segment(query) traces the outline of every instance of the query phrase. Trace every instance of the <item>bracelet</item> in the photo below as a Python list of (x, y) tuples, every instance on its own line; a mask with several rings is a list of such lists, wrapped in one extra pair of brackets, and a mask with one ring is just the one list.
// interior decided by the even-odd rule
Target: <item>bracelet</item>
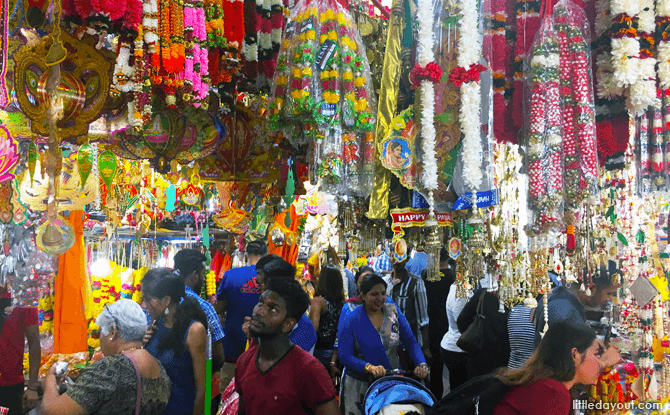
[(420, 367), (424, 369), (428, 370), (428, 365), (426, 363), (422, 363), (416, 366), (419, 367)]
[(331, 367), (335, 367), (336, 366), (336, 362), (332, 361), (331, 360), (330, 365)]
[(31, 387), (27, 387), (26, 390), (30, 390), (38, 392), (37, 391), (37, 386), (32, 387), (31, 385)]
[(365, 370), (365, 371), (369, 373), (372, 366), (369, 362), (367, 365), (366, 363)]

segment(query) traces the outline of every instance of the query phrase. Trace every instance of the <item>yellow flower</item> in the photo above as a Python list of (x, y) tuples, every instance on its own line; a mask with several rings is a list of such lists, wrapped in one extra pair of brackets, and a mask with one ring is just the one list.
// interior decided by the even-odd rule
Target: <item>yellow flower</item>
[(337, 33), (334, 31), (330, 31), (328, 34), (328, 38), (331, 40), (336, 41), (337, 39)]
[(302, 73), (301, 69), (297, 68), (296, 67), (293, 71), (293, 77), (298, 79), (302, 77)]
[(302, 70), (302, 72), (303, 76), (307, 76), (311, 77), (312, 75), (312, 69), (311, 67), (307, 67)]
[(301, 90), (301, 94), (303, 98), (305, 98), (309, 97), (310, 93), (309, 90)]
[(288, 78), (286, 76), (282, 75), (278, 78), (277, 83), (279, 85), (286, 85), (288, 82)]
[(322, 34), (321, 36), (320, 34), (320, 43), (322, 44), (327, 40), (327, 36), (326, 34)]
[(327, 80), (329, 76), (329, 72), (330, 71), (326, 70), (322, 72), (321, 71), (320, 79), (323, 80)]
[(355, 97), (353, 92), (350, 92), (345, 94), (345, 99), (352, 101), (355, 101)]
[(334, 19), (335, 17), (335, 15), (332, 9), (328, 9), (324, 14), (326, 16), (327, 20)]
[(398, 117), (392, 121), (391, 128), (395, 130), (403, 130), (406, 126), (406, 124), (403, 118), (402, 117)]
[(339, 74), (337, 70), (331, 70), (330, 73), (330, 78), (337, 78)]
[(329, 91), (324, 91), (322, 95), (324, 101), (329, 102), (331, 92)]
[(355, 110), (359, 112), (362, 112), (366, 110), (367, 108), (367, 99), (363, 98), (361, 98), (356, 102), (355, 106)]
[(288, 39), (285, 39), (282, 44), (282, 48), (287, 49), (289, 48), (289, 43)]
[(345, 81), (349, 81), (353, 80), (353, 72), (349, 71), (345, 71), (347, 72), (344, 72), (343, 78)]
[(292, 98), (298, 100), (296, 99), (300, 99), (302, 95), (302, 90), (293, 90), (291, 94)]
[(283, 98), (277, 97), (275, 99), (275, 104), (277, 109), (280, 110), (283, 108)]
[(305, 41), (306, 39), (306, 35), (305, 33), (301, 33), (299, 36), (299, 40), (301, 41)]
[(342, 12), (338, 12), (336, 17), (339, 24), (342, 25), (347, 25), (348, 23), (346, 17)]
[(297, 52), (294, 54), (294, 58), (296, 59), (300, 59), (301, 55), (301, 53)]
[(358, 87), (363, 87), (365, 83), (365, 78), (363, 77), (357, 77), (355, 80), (355, 86)]
[(331, 104), (334, 104), (339, 102), (339, 93), (335, 92), (330, 94), (330, 99), (326, 101)]
[(312, 40), (316, 39), (315, 38), (315, 32), (314, 30), (310, 30), (306, 32), (306, 35), (307, 39)]

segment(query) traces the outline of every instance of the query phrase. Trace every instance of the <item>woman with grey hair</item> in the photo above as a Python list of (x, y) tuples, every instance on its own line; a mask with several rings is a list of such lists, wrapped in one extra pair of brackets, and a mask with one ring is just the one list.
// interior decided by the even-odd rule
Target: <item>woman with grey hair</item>
[(144, 334), (147, 328), (146, 317), (139, 304), (127, 299), (122, 299), (105, 307), (96, 320), (100, 330), (100, 346), (105, 357), (83, 370), (75, 385), (68, 388), (65, 394), (59, 396), (57, 379), (52, 365), (44, 382), (44, 395), (41, 410), (42, 415), (60, 414), (79, 415), (91, 414), (102, 415), (159, 415), (163, 413), (169, 399), (171, 388), (171, 382), (165, 370), (159, 361), (142, 348)]

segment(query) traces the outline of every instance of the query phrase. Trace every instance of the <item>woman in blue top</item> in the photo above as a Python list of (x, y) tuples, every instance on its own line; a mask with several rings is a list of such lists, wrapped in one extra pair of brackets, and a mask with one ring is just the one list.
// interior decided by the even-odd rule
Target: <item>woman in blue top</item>
[(172, 383), (171, 395), (164, 414), (177, 415), (201, 415), (204, 410), (205, 384), (205, 361), (207, 338), (207, 317), (196, 299), (186, 296), (184, 284), (178, 276), (169, 268), (157, 268), (147, 272), (142, 281), (143, 306), (152, 318), (153, 333), (145, 348), (149, 353), (162, 363)]
[(346, 374), (342, 380), (341, 411), (343, 415), (361, 415), (365, 394), (368, 388), (370, 376), (377, 377), (385, 376), (387, 370), (399, 368), (398, 347), (401, 342), (409, 352), (416, 366), (414, 373), (420, 379), (426, 378), (429, 373), (422, 351), (404, 315), (399, 312), (395, 304), (386, 303), (386, 283), (381, 276), (374, 274), (364, 279), (360, 287), (360, 291), (363, 307), (356, 308), (345, 321), (340, 334), (338, 348), (339, 359), (346, 369)]

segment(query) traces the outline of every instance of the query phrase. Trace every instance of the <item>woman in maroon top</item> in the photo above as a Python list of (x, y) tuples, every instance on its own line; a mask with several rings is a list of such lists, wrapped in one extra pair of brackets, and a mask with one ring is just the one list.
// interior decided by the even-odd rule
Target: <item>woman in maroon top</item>
[(519, 370), (501, 369), (497, 375), (502, 382), (512, 388), (495, 408), (493, 415), (568, 415), (572, 407), (572, 401), (569, 390), (575, 384), (596, 384), (601, 368), (601, 362), (598, 355), (600, 346), (594, 331), (588, 325), (581, 323), (557, 323), (550, 326), (537, 349)]

